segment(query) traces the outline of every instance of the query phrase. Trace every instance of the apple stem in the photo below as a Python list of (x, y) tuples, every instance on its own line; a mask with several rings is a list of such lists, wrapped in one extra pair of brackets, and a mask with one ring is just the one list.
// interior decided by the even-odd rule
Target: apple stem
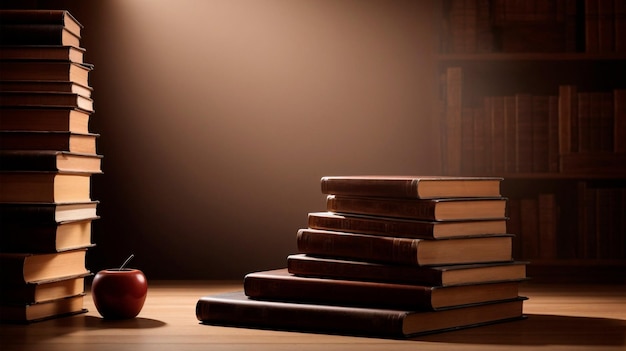
[(124, 262), (120, 267), (119, 270), (123, 270), (128, 263), (134, 256), (134, 254), (131, 254)]

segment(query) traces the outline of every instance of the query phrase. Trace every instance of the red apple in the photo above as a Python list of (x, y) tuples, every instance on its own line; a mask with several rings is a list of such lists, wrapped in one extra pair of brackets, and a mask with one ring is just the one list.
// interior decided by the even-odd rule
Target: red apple
[(142, 271), (135, 269), (120, 269), (116, 268), (99, 271), (94, 278), (91, 287), (91, 291), (95, 306), (104, 319), (128, 319), (136, 317), (143, 307), (147, 294), (147, 281), (145, 276)]

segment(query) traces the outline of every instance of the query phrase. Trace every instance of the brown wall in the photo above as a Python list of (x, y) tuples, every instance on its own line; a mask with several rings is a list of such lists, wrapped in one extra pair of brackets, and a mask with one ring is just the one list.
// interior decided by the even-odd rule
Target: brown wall
[(136, 254), (131, 266), (143, 269), (149, 279), (218, 278), (240, 279), (248, 271), (286, 266), (286, 255), (295, 252), (295, 232), (306, 224), (306, 213), (325, 207), (318, 183), (321, 176), (347, 174), (438, 173), (438, 126), (432, 112), (435, 89), (434, 51), (431, 1), (293, 0), (102, 0), (82, 1), (39, 1), (39, 8), (67, 8), (84, 26), (83, 46), (87, 49), (86, 60), (96, 66), (91, 76), (96, 110), (90, 129), (101, 134), (98, 152), (104, 155), (103, 174), (93, 178), (93, 197), (101, 201), (99, 213), (103, 217), (93, 225), (96, 247), (90, 251), (88, 263), (93, 271), (118, 265), (131, 253)]

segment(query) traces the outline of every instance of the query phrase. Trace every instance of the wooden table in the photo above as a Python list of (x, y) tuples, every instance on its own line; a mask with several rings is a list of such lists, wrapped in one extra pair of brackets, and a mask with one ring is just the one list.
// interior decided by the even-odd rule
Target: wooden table
[(107, 321), (100, 318), (88, 294), (85, 305), (89, 313), (27, 325), (0, 325), (0, 347), (1, 351), (20, 350), (53, 351), (91, 350), (179, 351), (186, 350), (323, 350), (327, 351), (336, 350), (412, 350), (536, 350), (626, 350), (626, 286), (599, 286), (523, 284), (522, 293), (530, 298), (525, 304), (524, 311), (529, 317), (525, 320), (419, 337), (412, 340), (395, 340), (223, 327), (202, 325), (195, 319), (195, 304), (200, 296), (242, 289), (241, 282), (166, 281), (168, 282), (150, 282), (149, 294), (143, 310), (137, 318), (124, 321)]

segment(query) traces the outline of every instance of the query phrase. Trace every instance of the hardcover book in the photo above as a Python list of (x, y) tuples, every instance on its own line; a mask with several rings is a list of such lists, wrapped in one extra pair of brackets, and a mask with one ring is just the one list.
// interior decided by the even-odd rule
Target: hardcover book
[(425, 221), (376, 216), (342, 214), (330, 212), (314, 212), (308, 214), (308, 227), (314, 229), (334, 230), (348, 232), (378, 235), (430, 239), (436, 239), (480, 235), (495, 235), (507, 233), (506, 228), (506, 218), (490, 220), (437, 221)]
[(338, 258), (343, 258), (375, 262), (380, 262), (415, 265), (437, 265), (479, 263), (512, 261), (512, 235), (491, 236), (435, 240), (403, 238), (380, 236), (332, 231), (309, 229), (300, 229), (297, 234), (297, 243), (298, 253)]
[(462, 264), (435, 266), (425, 266), (390, 264), (322, 257), (300, 254), (292, 254), (287, 257), (287, 268), (290, 273), (301, 276), (385, 282), (411, 284), (419, 284), (437, 286), (448, 286), (466, 284), (473, 284), (493, 282), (522, 280), (526, 278), (526, 262), (515, 261), (507, 262), (476, 264)]
[(327, 195), (326, 210), (343, 214), (377, 215), (381, 216), (434, 221), (456, 220), (501, 219), (505, 217), (506, 198), (501, 197), (493, 198), (461, 198), (439, 199), (410, 199), (388, 198), (358, 197)]
[(89, 122), (91, 113), (83, 110), (60, 107), (8, 107), (0, 106), (0, 130), (9, 131), (27, 131), (50, 132), (70, 132), (80, 134), (84, 134), (89, 133)]
[(500, 184), (503, 178), (489, 177), (464, 177), (422, 176), (326, 176), (321, 179), (322, 194), (337, 195), (383, 197), (416, 198), (446, 198), (469, 197), (500, 197)]
[(420, 334), (446, 331), (520, 319), (524, 317), (522, 312), (523, 298), (513, 301), (473, 305), (439, 311), (418, 311), (338, 306), (304, 303), (267, 301), (250, 299), (241, 291), (201, 297), (196, 304), (196, 318), (204, 324), (230, 326), (247, 327), (309, 332), (323, 332), (335, 334), (358, 335), (372, 337), (405, 338)]
[(294, 276), (285, 269), (272, 270), (248, 273), (244, 278), (244, 293), (249, 297), (255, 299), (279, 301), (304, 302), (346, 306), (357, 306), (381, 308), (392, 308), (412, 310), (436, 310), (470, 304), (518, 299), (519, 283), (514, 281), (483, 284), (470, 284), (444, 287), (412, 284), (402, 284)]

